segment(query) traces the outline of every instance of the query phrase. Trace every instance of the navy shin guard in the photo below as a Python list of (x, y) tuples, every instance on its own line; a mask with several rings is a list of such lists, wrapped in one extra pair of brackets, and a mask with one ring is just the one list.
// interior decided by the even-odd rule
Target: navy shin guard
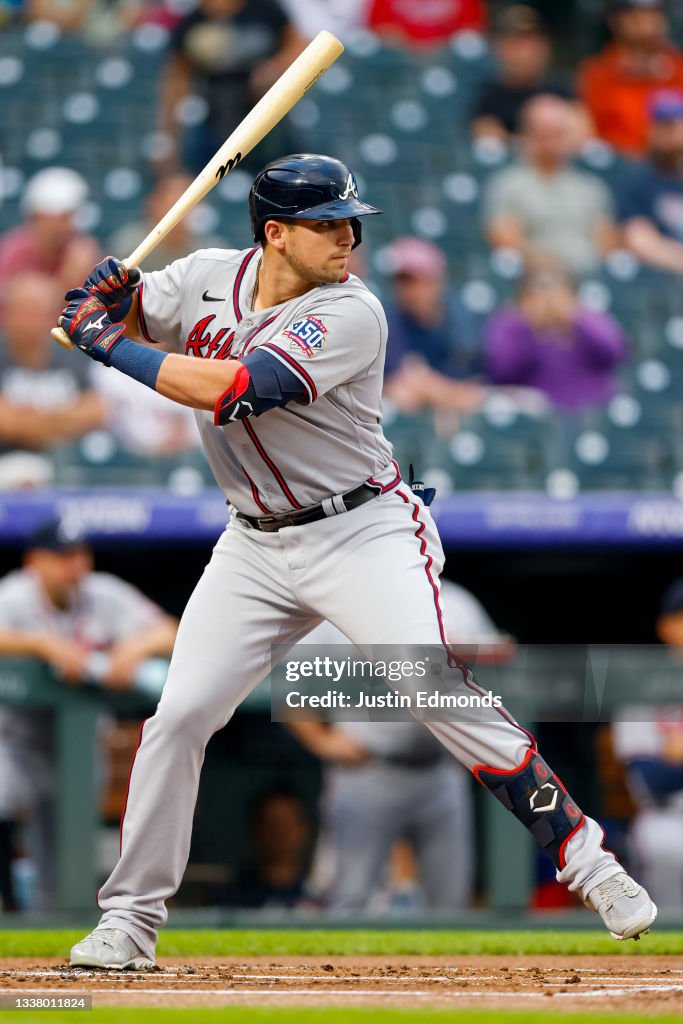
[(480, 765), (474, 767), (473, 774), (530, 832), (534, 838), (545, 850), (558, 870), (565, 868), (565, 851), (568, 841), (584, 823), (584, 814), (569, 795), (562, 783), (536, 751), (530, 749), (521, 765), (510, 771), (501, 770)]

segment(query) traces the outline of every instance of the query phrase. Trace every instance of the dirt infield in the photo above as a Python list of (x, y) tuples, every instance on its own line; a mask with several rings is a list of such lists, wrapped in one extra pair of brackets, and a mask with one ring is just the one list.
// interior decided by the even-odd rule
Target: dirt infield
[(45, 995), (50, 993), (93, 994), (93, 1006), (286, 1005), (409, 1005), (449, 1007), (518, 1008), (538, 1006), (540, 1001), (552, 1000), (553, 1012), (599, 1010), (683, 1014), (683, 961), (676, 957), (650, 956), (502, 957), (482, 956), (454, 959), (443, 957), (376, 957), (299, 959), (266, 957), (240, 958), (163, 959), (155, 972), (105, 972), (70, 968), (60, 960), (7, 959), (0, 962), (0, 992), (4, 995)]

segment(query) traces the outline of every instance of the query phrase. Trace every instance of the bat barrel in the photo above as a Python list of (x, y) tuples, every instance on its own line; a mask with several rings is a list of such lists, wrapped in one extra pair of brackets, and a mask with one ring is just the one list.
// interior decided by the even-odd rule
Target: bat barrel
[[(193, 207), (264, 138), (340, 55), (344, 49), (343, 44), (331, 33), (322, 30), (308, 45), (257, 103), (181, 196), (124, 262), (127, 268), (135, 267), (144, 260)], [(75, 347), (62, 328), (55, 327), (50, 333), (58, 343), (67, 348)]]

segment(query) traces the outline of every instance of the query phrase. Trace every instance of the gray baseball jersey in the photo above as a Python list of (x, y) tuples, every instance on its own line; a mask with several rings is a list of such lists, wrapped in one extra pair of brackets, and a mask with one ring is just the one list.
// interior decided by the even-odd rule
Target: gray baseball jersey
[(239, 358), (261, 348), (294, 373), (304, 386), (308, 404), (290, 403), (259, 418), (252, 417), (216, 428), (211, 412), (196, 411), (201, 437), (212, 471), (229, 501), (242, 512), (253, 515), (293, 511), (351, 489), (369, 479), (383, 485), (398, 481), (397, 468), (391, 461), (392, 450), (381, 429), (381, 390), (387, 334), (386, 319), (379, 301), (356, 276), (348, 275), (341, 283), (323, 284), (292, 301), (253, 313), (250, 309), (261, 249), (257, 247), (242, 251), (210, 249), (198, 251), (161, 271), (145, 274), (139, 293), (139, 326), (145, 338), (192, 357), (218, 359)]

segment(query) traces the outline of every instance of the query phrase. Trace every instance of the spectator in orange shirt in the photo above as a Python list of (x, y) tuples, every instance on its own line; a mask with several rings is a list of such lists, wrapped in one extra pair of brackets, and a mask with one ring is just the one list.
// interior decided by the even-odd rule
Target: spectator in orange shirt
[(667, 38), (668, 23), (662, 0), (609, 0), (606, 16), (614, 39), (600, 54), (583, 62), (579, 69), (579, 96), (592, 115), (598, 135), (627, 156), (640, 156), (646, 151), (648, 134), (648, 105), (653, 92), (663, 89), (683, 89), (683, 56)]

